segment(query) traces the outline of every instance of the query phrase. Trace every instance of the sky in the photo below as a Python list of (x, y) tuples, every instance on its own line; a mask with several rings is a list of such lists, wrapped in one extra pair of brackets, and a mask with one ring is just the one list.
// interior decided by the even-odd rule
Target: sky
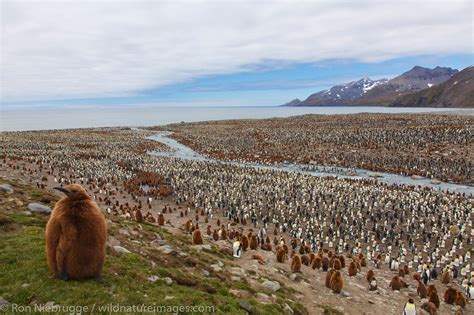
[(313, 93), (334, 85), (367, 77), (374, 79), (393, 77), (417, 65), (426, 67), (445, 66), (461, 69), (473, 64), (473, 6), (471, 0), (438, 0), (282, 1), (67, 1), (2, 0), (1, 4), (0, 99), (3, 108), (64, 106), (98, 106), (157, 105), (166, 106), (260, 106), (279, 105), (295, 98), (303, 99)]

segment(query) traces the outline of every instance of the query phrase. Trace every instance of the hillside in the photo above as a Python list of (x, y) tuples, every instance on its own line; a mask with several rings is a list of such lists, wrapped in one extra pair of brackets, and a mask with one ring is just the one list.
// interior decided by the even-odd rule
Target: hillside
[(435, 86), (419, 91), (415, 93), (399, 97), (389, 105), (391, 106), (400, 107), (474, 107), (474, 67), (471, 66), (456, 74), (447, 81)]
[[(170, 226), (161, 227), (145, 222), (141, 223), (107, 215), (108, 232), (107, 255), (103, 276), (105, 283), (98, 283), (92, 280), (82, 282), (57, 280), (52, 277), (46, 263), (44, 236), (44, 231), (48, 216), (29, 211), (27, 205), (32, 202), (40, 203), (53, 207), (58, 197), (46, 190), (38, 189), (0, 177), (0, 184), (10, 184), (13, 188), (13, 193), (9, 194), (0, 191), (0, 264), (2, 268), (0, 275), (0, 312), (8, 305), (7, 310), (14, 312), (15, 305), (30, 307), (31, 313), (43, 307), (47, 309), (59, 308), (60, 313), (72, 313), (64, 311), (64, 307), (77, 306), (89, 306), (89, 313), (95, 306), (95, 313), (111, 313), (105, 309), (109, 304), (125, 306), (141, 305), (154, 306), (166, 306), (164, 313), (178, 313), (178, 307), (196, 306), (201, 308), (187, 313), (218, 313), (247, 314), (246, 309), (259, 314), (271, 314), (282, 313), (284, 307), (291, 308), (295, 314), (307, 314), (306, 310), (295, 300), (295, 290), (283, 286), (276, 293), (263, 288), (257, 292), (244, 277), (237, 279), (231, 272), (232, 268), (240, 268), (233, 257), (221, 253), (217, 244), (198, 246), (192, 246), (190, 237)], [(132, 310), (123, 310), (119, 313), (130, 313)], [(215, 309), (205, 309), (211, 305)]]
[(438, 85), (448, 80), (459, 71), (446, 67), (436, 67), (432, 69), (416, 66), (410, 70), (389, 80), (387, 79), (373, 80), (366, 78), (333, 87), (313, 94), (303, 101), (296, 99), (283, 106), (345, 106), (388, 105), (392, 103), (396, 98), (431, 87)]

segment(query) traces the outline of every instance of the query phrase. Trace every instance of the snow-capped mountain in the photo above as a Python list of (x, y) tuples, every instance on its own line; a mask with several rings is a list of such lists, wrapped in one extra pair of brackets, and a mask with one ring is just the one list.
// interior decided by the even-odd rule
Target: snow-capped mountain
[(414, 92), (437, 85), (451, 78), (458, 70), (442, 67), (438, 67), (431, 69), (417, 66), (400, 75), (389, 80), (387, 79), (373, 80), (369, 78), (365, 78), (345, 84), (335, 86), (329, 89), (318, 92), (309, 96), (306, 100), (302, 101), (296, 99), (284, 105), (287, 106), (304, 106), (359, 105), (386, 105), (390, 103), (399, 96)]

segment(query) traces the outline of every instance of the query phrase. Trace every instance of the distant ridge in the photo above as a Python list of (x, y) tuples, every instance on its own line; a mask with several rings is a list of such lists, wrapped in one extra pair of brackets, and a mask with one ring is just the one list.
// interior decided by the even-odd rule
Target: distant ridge
[(404, 107), (474, 107), (474, 67), (471, 66), (457, 73), (448, 80), (438, 85), (410, 94), (398, 98), (389, 105), (391, 106)]
[[(327, 90), (324, 90), (313, 94), (303, 101), (295, 99), (282, 106), (365, 106), (369, 105), (374, 106), (394, 106), (396, 100), (399, 100), (400, 104), (405, 104), (410, 107), (409, 102), (403, 103), (401, 97), (407, 95), (429, 88), (439, 85), (449, 80), (460, 71), (447, 67), (436, 67), (432, 69), (416, 66), (410, 70), (400, 75), (389, 80), (387, 79), (373, 80), (369, 78), (365, 78), (342, 85), (337, 85)], [(463, 105), (451, 105), (454, 107)], [(464, 93), (462, 90), (457, 92)]]

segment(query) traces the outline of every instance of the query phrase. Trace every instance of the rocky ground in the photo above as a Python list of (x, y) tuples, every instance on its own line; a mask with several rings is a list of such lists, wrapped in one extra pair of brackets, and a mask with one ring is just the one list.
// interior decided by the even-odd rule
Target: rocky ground
[[(51, 278), (46, 265), (43, 236), (47, 215), (35, 213), (30, 204), (36, 202), (51, 208), (59, 196), (51, 190), (56, 184), (51, 176), (40, 171), (28, 173), (22, 169), (26, 162), (19, 161), (19, 167), (15, 169), (2, 165), (0, 169), (1, 183), (10, 183), (13, 189), (12, 193), (2, 192), (0, 208), (1, 222), (0, 247), (5, 248), (0, 254), (0, 262), (7, 267), (0, 277), (0, 303), (19, 303), (27, 305), (38, 303), (68, 304), (79, 301), (86, 304), (112, 302), (174, 305), (194, 303), (201, 305), (217, 305), (217, 312), (271, 314), (279, 313), (296, 314), (400, 314), (404, 304), (410, 296), (414, 298), (418, 307), (424, 302), (416, 295), (416, 282), (409, 276), (405, 277), (410, 286), (400, 292), (389, 290), (388, 285), (394, 273), (385, 266), (377, 270), (370, 261), (368, 267), (374, 269), (380, 290), (373, 292), (368, 291), (365, 276), (368, 268), (364, 268), (354, 277), (348, 277), (347, 268), (343, 271), (345, 285), (341, 294), (334, 294), (324, 284), (326, 272), (303, 266), (301, 274), (291, 274), (290, 262), (276, 263), (275, 252), (257, 251), (264, 256), (265, 264), (260, 264), (252, 258), (253, 251), (246, 252), (239, 260), (228, 255), (231, 245), (229, 240), (215, 241), (207, 234), (203, 246), (192, 246), (191, 237), (181, 226), (190, 218), (195, 219), (195, 209), (191, 209), (189, 217), (178, 215), (186, 206), (176, 206), (171, 197), (153, 200), (152, 210), (155, 215), (166, 206), (174, 210), (165, 214), (168, 223), (163, 226), (126, 219), (107, 214), (109, 233), (107, 262), (105, 268), (105, 284), (68, 282), (61, 282)], [(438, 314), (453, 314), (460, 308), (442, 302)], [(446, 287), (438, 281), (433, 281), (437, 288), (441, 299)], [(218, 215), (208, 222), (213, 228), (217, 228), (217, 219), (224, 220)], [(124, 201), (131, 197), (125, 193), (112, 197)], [(46, 189), (31, 188), (32, 183), (41, 182)], [(199, 216), (198, 220), (204, 230), (204, 218)], [(473, 312), (472, 305), (468, 305), (464, 312)], [(92, 194), (100, 195), (98, 191), (88, 191)], [(102, 210), (108, 208), (99, 201)], [(36, 165), (27, 165), (31, 169), (35, 169)], [(241, 226), (247, 231), (250, 226)], [(98, 294), (89, 294), (91, 289)]]

